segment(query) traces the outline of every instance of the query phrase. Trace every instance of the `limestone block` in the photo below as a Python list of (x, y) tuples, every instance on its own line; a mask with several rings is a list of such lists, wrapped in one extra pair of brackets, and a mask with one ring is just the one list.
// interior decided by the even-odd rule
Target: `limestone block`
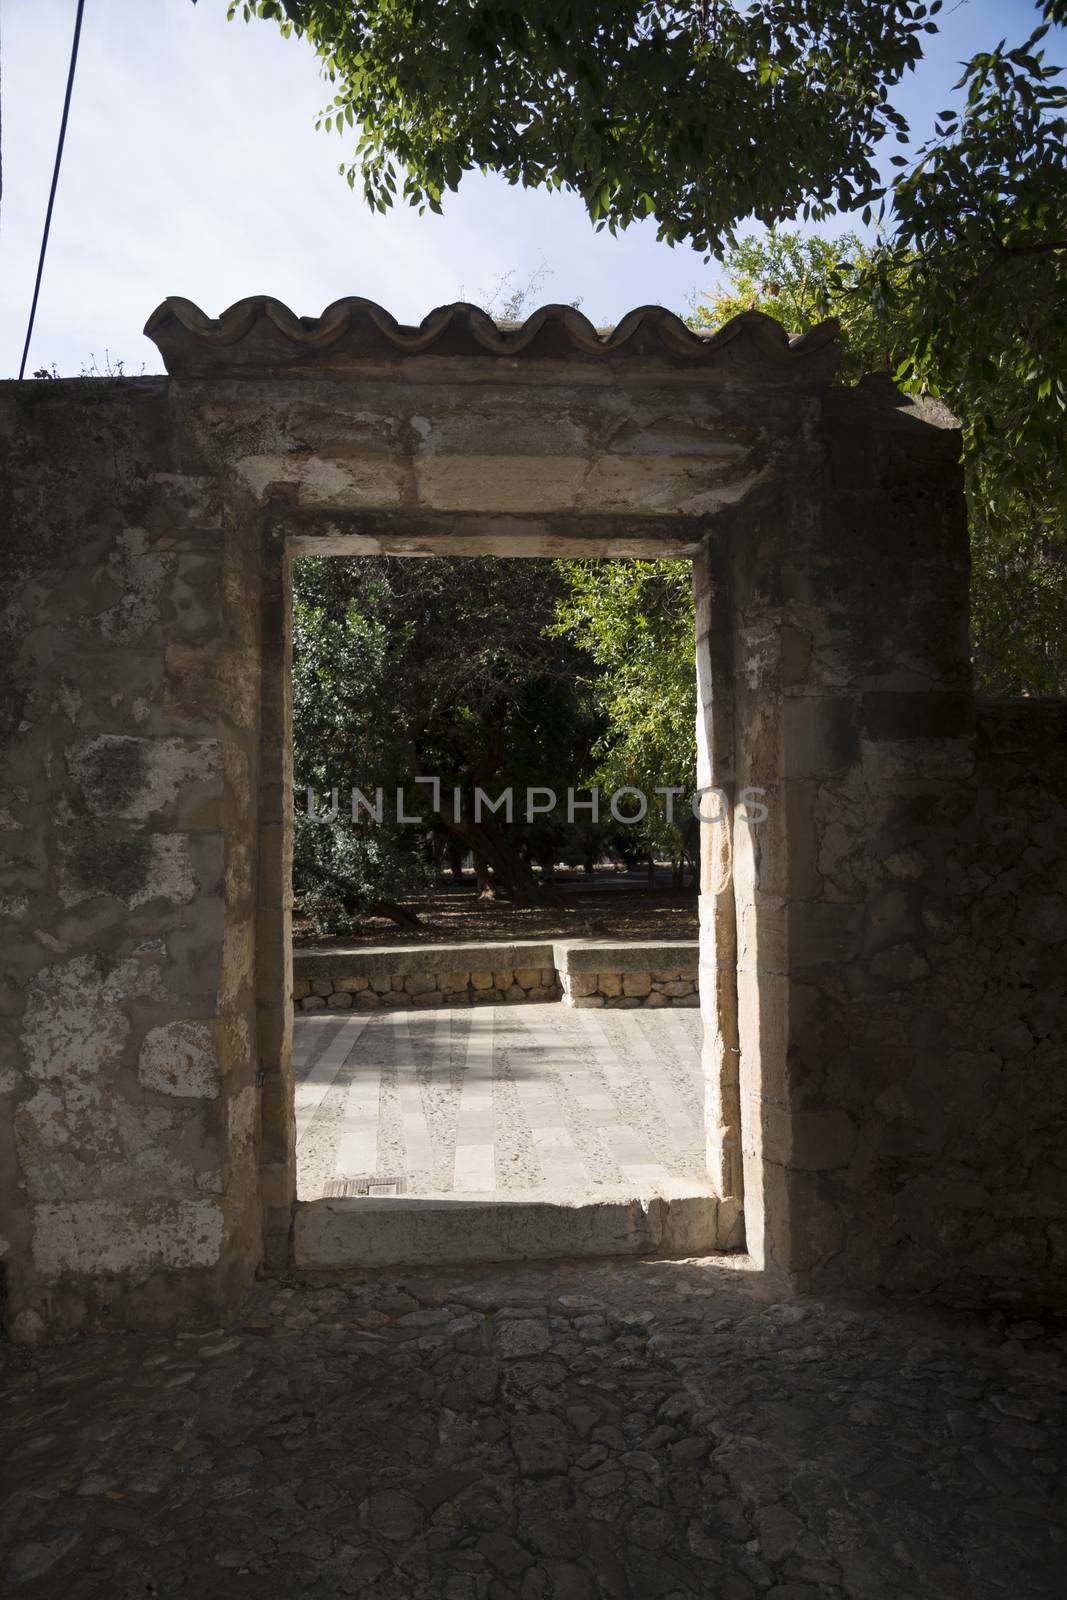
[(471, 974), (471, 987), (476, 990), (491, 990), (493, 986), (493, 976), (492, 972), (475, 970)]
[(456, 970), (442, 973), (438, 975), (437, 984), (442, 993), (455, 993), (467, 989), (470, 977), (470, 972), (463, 970)]
[(122, 1202), (113, 1198), (40, 1204), (34, 1208), (32, 1247), (34, 1266), (47, 1278), (64, 1272), (116, 1274), (149, 1270), (173, 1270), (214, 1264), (219, 1258), (224, 1236), (224, 1214), (215, 1199)]
[[(157, 813), (168, 811), (182, 795), (199, 787), (218, 799), (221, 794), (221, 757), (217, 740), (166, 738), (149, 739), (124, 735), (101, 734), (71, 747), (67, 755), (68, 770), (80, 789), (92, 817), (117, 818), (142, 823)], [(208, 827), (218, 826), (218, 813), (203, 818)]]
[(301, 1012), (320, 1011), (325, 1011), (327, 1003), (326, 999), (318, 995), (310, 995), (299, 1002)]
[(513, 969), (508, 968), (493, 972), (493, 984), (498, 990), (505, 991), (510, 987), (513, 981)]
[(370, 986), (376, 993), (381, 994), (389, 993), (393, 986), (391, 977), (387, 976), (375, 976), (370, 978)]
[(368, 988), (369, 980), (363, 976), (355, 976), (353, 977), (343, 977), (334, 980), (336, 990), (353, 995), (360, 993)]
[(563, 985), (565, 996), (580, 997), (587, 997), (596, 993), (598, 986), (598, 975), (593, 973), (584, 974), (580, 973), (564, 974)]
[(654, 991), (644, 998), (643, 1004), (645, 1008), (659, 1008), (670, 1005), (670, 1001), (664, 994)]
[(658, 983), (655, 987), (663, 995), (674, 998), (690, 994), (694, 992), (694, 983), (689, 980), (677, 980)]
[(306, 997), (311, 991), (311, 987), (308, 980), (299, 979), (294, 980), (292, 994), (294, 1001), (298, 1001)]
[[(134, 911), (157, 898), (184, 905), (196, 899), (201, 889), (192, 859), (191, 839), (206, 836), (175, 833), (112, 832), (98, 825), (57, 833), (61, 858), (59, 873), (59, 898), (69, 909), (98, 896), (110, 896)], [(221, 835), (211, 835), (218, 840), (218, 854), (221, 859)]]
[(415, 996), (437, 991), (437, 981), (435, 975), (430, 973), (408, 975), (403, 981), (404, 990), (409, 994)]
[(540, 968), (540, 983), (542, 987), (553, 988), (558, 981), (556, 971), (554, 967)]
[(412, 996), (412, 1006), (419, 1008), (431, 1008), (440, 1005), (441, 996), (435, 988), (433, 991), (423, 991)]
[(577, 1008), (593, 1008), (605, 1006), (606, 1002), (603, 996), (598, 994), (576, 994), (564, 995), (564, 1003)]
[(518, 986), (525, 990), (536, 988), (540, 981), (540, 968), (522, 968), (515, 971), (515, 981)]
[(613, 1009), (636, 1009), (642, 1006), (642, 998), (634, 995), (624, 995), (616, 998), (606, 999), (604, 1004)]
[(651, 979), (649, 973), (630, 972), (623, 974), (623, 995), (642, 997), (649, 994), (651, 990)]
[(597, 990), (607, 997), (619, 996), (622, 992), (622, 974), (615, 972), (603, 972), (597, 974)]
[(351, 1009), (353, 1002), (353, 997), (351, 993), (339, 990), (331, 994), (327, 1000), (327, 1009), (338, 1010)]
[(316, 979), (311, 981), (311, 994), (325, 998), (333, 992), (334, 986), (332, 979)]
[(210, 1025), (202, 1022), (179, 1020), (150, 1029), (142, 1045), (138, 1062), (138, 1079), (143, 1086), (160, 1093), (181, 1098), (216, 1098), (219, 1093), (219, 1072)]
[(526, 991), (517, 984), (512, 984), (507, 990), (505, 994), (505, 998), (509, 1003), (513, 1003), (525, 1001), (527, 997)]
[(357, 994), (354, 998), (356, 1009), (370, 1010), (380, 1008), (381, 1002), (378, 994), (369, 989)]

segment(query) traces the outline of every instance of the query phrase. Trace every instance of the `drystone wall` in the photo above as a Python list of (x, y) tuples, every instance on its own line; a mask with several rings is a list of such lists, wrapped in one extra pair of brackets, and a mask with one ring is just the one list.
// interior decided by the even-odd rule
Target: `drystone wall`
[(697, 982), (698, 950), (696, 943), (587, 945), (556, 942), (549, 944), (421, 946), (329, 952), (295, 952), (293, 960), (293, 1003), (300, 1012), (421, 1008), (561, 1001), (570, 1006), (624, 1009), (698, 1005)]
[(355, 972), (320, 978), (295, 978), (293, 993), (295, 1006), (303, 1013), (327, 1010), (415, 1009), (483, 1004), (504, 1004), (546, 1002), (560, 999), (554, 968), (522, 967), (471, 969), (453, 967), (438, 971), (424, 969), (416, 972), (366, 974)]

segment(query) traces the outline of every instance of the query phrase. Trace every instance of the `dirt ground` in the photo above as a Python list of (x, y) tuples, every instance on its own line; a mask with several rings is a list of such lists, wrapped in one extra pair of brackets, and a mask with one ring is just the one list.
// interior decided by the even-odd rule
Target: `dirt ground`
[(542, 903), (522, 905), (479, 900), (473, 880), (461, 887), (445, 884), (436, 893), (400, 901), (404, 907), (415, 911), (425, 926), (419, 929), (402, 929), (386, 918), (368, 918), (359, 932), (332, 938), (318, 937), (307, 920), (294, 916), (294, 946), (321, 949), (463, 941), (511, 941), (532, 939), (601, 937), (614, 940), (695, 940), (699, 934), (696, 890), (671, 890), (661, 880), (651, 892), (645, 885), (644, 873), (598, 873), (591, 879), (581, 874), (558, 874)]

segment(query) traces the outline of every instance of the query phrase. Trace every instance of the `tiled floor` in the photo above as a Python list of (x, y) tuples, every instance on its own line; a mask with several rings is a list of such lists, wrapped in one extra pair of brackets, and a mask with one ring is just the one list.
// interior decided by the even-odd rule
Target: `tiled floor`
[(548, 1199), (622, 1193), (652, 1195), (673, 1180), (703, 1178), (705, 1167), (699, 1012), (686, 1010), (626, 1011), (572, 1009), (558, 1004), (305, 1016), (294, 1021), (298, 1180), (300, 1199), (357, 1192), (353, 1180), (377, 1180), (385, 1193)]

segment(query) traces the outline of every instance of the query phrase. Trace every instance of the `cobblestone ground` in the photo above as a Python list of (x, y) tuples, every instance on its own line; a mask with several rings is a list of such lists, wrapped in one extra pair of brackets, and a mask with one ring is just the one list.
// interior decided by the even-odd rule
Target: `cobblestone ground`
[(6, 1592), (37, 1598), (366, 1596), (366, 1600), (682, 1600), (821, 1600), (1056, 1595), (1067, 1593), (1067, 1500), (1062, 1469), (1067, 1428), (1067, 1332), (1063, 1323), (989, 1321), (878, 1304), (773, 1303), (760, 1298), (757, 1279), (708, 1263), (655, 1263), (410, 1274), (258, 1284), (240, 1321), (207, 1337), (98, 1337), (53, 1351), (6, 1353), (0, 1447), (11, 1481), (0, 1522)]

